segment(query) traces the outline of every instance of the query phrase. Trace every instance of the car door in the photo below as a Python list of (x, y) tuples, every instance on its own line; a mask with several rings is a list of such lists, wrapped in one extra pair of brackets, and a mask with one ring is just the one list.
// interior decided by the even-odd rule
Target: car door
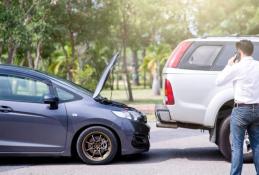
[(59, 104), (57, 109), (50, 109), (49, 105), (43, 103), (43, 96), (46, 94), (52, 94), (53, 90), (50, 82), (33, 78), (27, 76), (4, 74), (0, 74), (0, 152), (11, 152), (9, 153), (18, 152), (61, 152), (64, 150), (65, 146), (67, 130), (67, 118), (65, 106), (64, 104)]

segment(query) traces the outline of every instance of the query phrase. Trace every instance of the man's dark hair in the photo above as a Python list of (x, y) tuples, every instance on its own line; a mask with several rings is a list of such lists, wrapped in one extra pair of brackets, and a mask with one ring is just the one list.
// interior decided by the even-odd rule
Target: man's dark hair
[(254, 47), (252, 42), (249, 40), (240, 40), (240, 41), (236, 43), (236, 48), (241, 50), (245, 55), (250, 56), (253, 54)]

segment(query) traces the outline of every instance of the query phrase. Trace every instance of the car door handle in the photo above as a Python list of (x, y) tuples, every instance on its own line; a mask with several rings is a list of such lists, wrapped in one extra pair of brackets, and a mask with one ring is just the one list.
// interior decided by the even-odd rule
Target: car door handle
[(0, 106), (0, 112), (8, 113), (9, 112), (13, 111), (12, 108), (11, 108), (7, 106)]

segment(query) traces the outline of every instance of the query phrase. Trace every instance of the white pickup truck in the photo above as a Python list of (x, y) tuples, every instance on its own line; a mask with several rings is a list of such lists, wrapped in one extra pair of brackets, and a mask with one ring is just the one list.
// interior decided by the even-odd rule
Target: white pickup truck
[[(169, 58), (163, 70), (164, 98), (163, 105), (156, 105), (155, 113), (157, 120), (157, 127), (170, 128), (176, 128), (180, 127), (185, 128), (208, 130), (210, 134), (210, 141), (215, 143), (218, 145), (221, 152), (227, 160), (231, 160), (230, 133), (230, 115), (234, 104), (233, 95), (233, 89), (232, 84), (220, 87), (216, 86), (215, 82), (218, 72), (224, 68), (229, 58), (235, 54), (235, 43), (242, 39), (248, 39), (252, 41), (255, 47), (253, 57), (255, 58), (259, 58), (259, 37), (253, 36), (230, 36), (228, 37), (210, 37), (190, 39), (181, 42), (175, 49)], [(252, 149), (251, 151), (248, 135), (246, 135), (243, 152), (245, 161), (249, 161), (252, 160)]]

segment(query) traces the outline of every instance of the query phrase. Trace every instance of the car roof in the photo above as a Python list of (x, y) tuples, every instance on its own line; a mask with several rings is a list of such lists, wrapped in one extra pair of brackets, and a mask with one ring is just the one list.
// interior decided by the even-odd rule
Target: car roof
[(13, 71), (21, 73), (30, 74), (28, 75), (36, 76), (40, 78), (53, 78), (50, 76), (46, 73), (41, 72), (37, 70), (32, 69), (27, 67), (19, 66), (7, 64), (0, 64), (0, 69), (4, 70)]
[(204, 42), (208, 41), (217, 42), (215, 41), (226, 42), (235, 42), (245, 39), (249, 40), (253, 42), (259, 42), (259, 36), (255, 35), (256, 36), (248, 35), (247, 36), (245, 35), (240, 36), (242, 35), (238, 36), (208, 36), (196, 38), (191, 38), (186, 41), (204, 41)]

